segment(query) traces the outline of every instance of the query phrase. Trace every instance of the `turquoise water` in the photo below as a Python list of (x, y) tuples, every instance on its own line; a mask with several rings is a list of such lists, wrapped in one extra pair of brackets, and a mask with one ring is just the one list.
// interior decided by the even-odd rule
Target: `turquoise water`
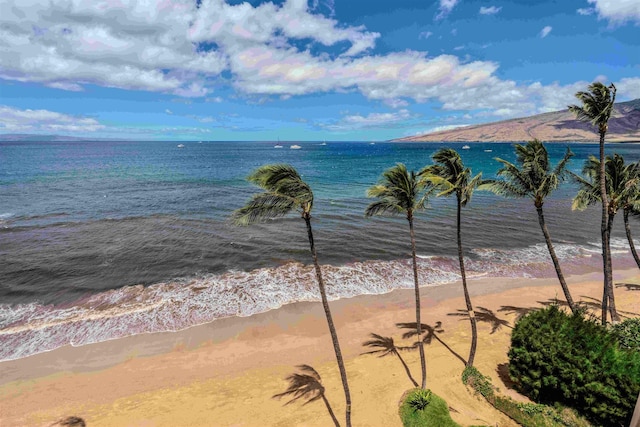
[[(330, 296), (337, 298), (413, 286), (407, 262), (409, 252), (406, 220), (402, 218), (364, 218), (366, 188), (376, 183), (382, 171), (400, 161), (416, 171), (430, 163), (431, 154), (443, 145), (435, 143), (361, 143), (357, 142), (297, 143), (302, 148), (274, 148), (274, 142), (186, 142), (182, 148), (175, 142), (98, 142), (44, 143), (0, 142), (0, 302), (0, 359), (15, 358), (68, 343), (81, 344), (137, 333), (179, 329), (229, 315), (248, 315), (293, 301), (317, 299), (303, 223), (296, 215), (245, 228), (232, 227), (227, 218), (257, 190), (243, 179), (255, 168), (266, 163), (292, 163), (314, 189), (315, 199), (313, 224), (321, 263), (325, 265)], [(506, 200), (488, 193), (477, 192), (463, 216), (463, 235), (471, 276), (486, 274), (521, 277), (553, 275), (531, 200)], [(545, 214), (562, 263), (569, 272), (597, 269), (599, 261), (599, 209), (573, 213), (569, 206), (576, 187), (567, 182), (545, 203)], [(416, 221), (422, 284), (434, 286), (456, 282), (454, 200), (434, 199)], [(494, 157), (514, 160), (512, 144), (474, 143), (467, 150), (453, 143), (473, 172), (492, 178), (499, 166)], [(548, 144), (548, 150), (554, 162), (561, 158), (568, 145), (575, 154), (569, 168), (578, 173), (586, 156), (599, 152), (597, 144)], [(617, 267), (631, 265), (619, 217), (613, 239)], [(607, 153), (621, 153), (627, 161), (640, 161), (640, 145), (608, 144)]]

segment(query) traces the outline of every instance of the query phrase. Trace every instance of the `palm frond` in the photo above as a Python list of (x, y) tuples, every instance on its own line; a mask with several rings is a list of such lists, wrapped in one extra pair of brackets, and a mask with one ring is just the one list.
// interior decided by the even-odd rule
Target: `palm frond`
[(253, 196), (251, 200), (243, 207), (233, 212), (231, 219), (234, 224), (241, 226), (251, 225), (257, 222), (284, 216), (296, 208), (298, 203), (295, 199), (277, 194), (271, 193), (260, 193)]
[(420, 193), (424, 188), (425, 183), (418, 179), (414, 171), (409, 172), (404, 164), (399, 163), (394, 166), (384, 171), (379, 183), (371, 187), (367, 191), (367, 196), (379, 199), (367, 206), (365, 213), (366, 217), (381, 214), (398, 214), (423, 208), (425, 203), (424, 197), (420, 198)]
[(525, 190), (515, 185), (510, 182), (499, 180), (487, 180), (486, 182), (478, 186), (478, 190), (483, 190), (490, 191), (497, 195), (514, 198), (526, 197), (529, 193)]

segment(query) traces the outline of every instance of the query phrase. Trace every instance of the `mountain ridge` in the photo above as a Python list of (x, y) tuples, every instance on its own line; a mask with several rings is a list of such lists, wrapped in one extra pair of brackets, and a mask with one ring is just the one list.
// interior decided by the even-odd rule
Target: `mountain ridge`
[[(394, 142), (420, 142), (424, 141), (443, 142), (521, 142), (531, 140), (535, 138), (547, 142), (599, 142), (599, 135), (596, 129), (591, 124), (576, 120), (574, 115), (568, 109), (559, 111), (483, 124), (467, 126), (449, 130), (395, 139)], [(640, 142), (640, 99), (615, 104), (606, 138), (607, 142)]]

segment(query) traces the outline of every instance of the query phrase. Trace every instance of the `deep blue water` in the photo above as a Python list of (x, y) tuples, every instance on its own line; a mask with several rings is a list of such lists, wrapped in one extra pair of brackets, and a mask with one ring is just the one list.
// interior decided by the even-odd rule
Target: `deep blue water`
[[(430, 163), (433, 152), (444, 145), (436, 143), (374, 143), (359, 142), (297, 143), (302, 149), (274, 148), (274, 142), (185, 142), (181, 149), (178, 142), (0, 142), (0, 304), (0, 326), (27, 320), (15, 317), (17, 311), (53, 304), (64, 307), (77, 305), (93, 296), (139, 284), (180, 283), (198, 278), (224, 282), (226, 286), (239, 286), (234, 273), (258, 276), (268, 269), (310, 262), (304, 224), (296, 215), (241, 229), (228, 223), (229, 215), (258, 190), (244, 180), (254, 168), (267, 163), (292, 163), (312, 187), (315, 195), (313, 224), (321, 263), (345, 269), (357, 263), (373, 261), (405, 262), (409, 253), (405, 218), (364, 218), (363, 213), (369, 201), (365, 195), (366, 189), (377, 182), (382, 171), (400, 161), (416, 171)], [(533, 265), (547, 256), (531, 200), (509, 200), (477, 191), (463, 217), (463, 236), (468, 258), (497, 268), (508, 261), (523, 267), (517, 274), (530, 274)], [(567, 182), (545, 203), (545, 213), (552, 236), (567, 260), (584, 257), (585, 251), (598, 250), (600, 211), (597, 207), (576, 213), (569, 208), (576, 187)], [(435, 199), (416, 219), (418, 252), (424, 258), (437, 256), (445, 266), (455, 254), (455, 205), (453, 199)], [(463, 143), (446, 144), (459, 150), (466, 164), (489, 179), (500, 166), (493, 157), (515, 160), (511, 143), (472, 143), (469, 150), (462, 150)], [(569, 169), (579, 172), (586, 157), (599, 153), (597, 144), (555, 144), (547, 146), (554, 163), (562, 157), (568, 145), (575, 154)], [(628, 161), (640, 161), (640, 144), (608, 144), (606, 154), (619, 153)], [(621, 254), (625, 251), (620, 217), (614, 235)], [(363, 290), (354, 286), (350, 293), (387, 291), (381, 288)], [(249, 287), (250, 300), (257, 298)]]

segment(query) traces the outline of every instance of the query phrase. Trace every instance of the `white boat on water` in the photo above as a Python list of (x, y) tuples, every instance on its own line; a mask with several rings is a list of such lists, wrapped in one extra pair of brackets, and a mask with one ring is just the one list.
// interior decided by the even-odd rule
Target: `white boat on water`
[(465, 145), (461, 148), (464, 149), (470, 149), (470, 146), (469, 145)]
[(492, 149), (485, 149), (484, 152), (492, 152)]
[(177, 147), (180, 148), (184, 148), (185, 147), (184, 144), (178, 144)]
[(275, 144), (273, 148), (279, 149), (283, 148), (283, 146), (279, 144)]
[(290, 149), (301, 149), (302, 147), (298, 145), (294, 145), (296, 144), (292, 145), (291, 144)]
[(323, 142), (319, 145), (324, 146), (328, 145), (325, 143), (327, 142)]

